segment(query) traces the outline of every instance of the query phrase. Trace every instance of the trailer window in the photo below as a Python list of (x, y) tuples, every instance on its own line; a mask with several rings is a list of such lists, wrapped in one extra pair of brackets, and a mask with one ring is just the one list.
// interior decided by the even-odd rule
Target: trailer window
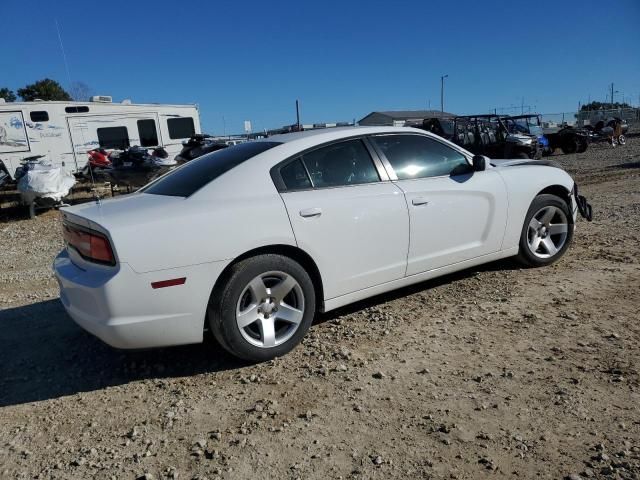
[(155, 121), (152, 119), (146, 119), (144, 120), (138, 120), (137, 123), (140, 141), (141, 146), (146, 147), (154, 147), (158, 145), (158, 139)]
[(65, 107), (65, 112), (68, 113), (88, 113), (89, 111), (89, 107), (87, 106), (68, 106), (70, 107)]
[(31, 112), (30, 113), (30, 117), (31, 121), (36, 122), (44, 122), (49, 121), (49, 116), (47, 111), (33, 111)]
[(177, 118), (171, 118), (167, 120), (169, 135), (171, 139), (180, 139), (189, 138), (195, 134), (195, 129), (194, 122), (193, 118), (189, 117), (181, 117)]
[(123, 127), (116, 127), (98, 128), (97, 133), (100, 148), (118, 149), (123, 150), (130, 146), (127, 127), (121, 126)]

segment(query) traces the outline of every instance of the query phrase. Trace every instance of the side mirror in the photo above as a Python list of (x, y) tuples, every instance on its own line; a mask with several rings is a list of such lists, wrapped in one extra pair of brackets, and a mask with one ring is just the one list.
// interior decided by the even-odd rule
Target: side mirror
[(472, 159), (473, 165), (473, 170), (476, 171), (483, 171), (486, 169), (487, 157), (480, 155), (474, 155)]

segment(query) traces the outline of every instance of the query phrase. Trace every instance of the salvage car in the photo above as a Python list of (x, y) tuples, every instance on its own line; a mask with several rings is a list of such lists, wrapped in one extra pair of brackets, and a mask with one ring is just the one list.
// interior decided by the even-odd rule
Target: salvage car
[(483, 155), (497, 159), (524, 158), (537, 159), (542, 157), (542, 150), (537, 135), (519, 131), (510, 131), (505, 124), (500, 116), (491, 114), (481, 115), (459, 116), (448, 118), (439, 117), (426, 119), (420, 124), (414, 126), (436, 134), (464, 148), (474, 154)]
[(401, 127), (349, 127), (291, 133), (240, 144), (194, 159), (132, 194), (62, 209), (64, 245), (53, 266), (60, 288), (60, 298), (67, 312), (78, 324), (112, 346), (122, 348), (156, 347), (201, 342), (207, 325), (222, 347), (243, 360), (262, 361), (283, 355), (300, 343), (317, 312), (326, 312), (378, 294), (494, 260), (516, 256), (525, 266), (547, 266), (562, 257), (572, 242), (577, 211), (590, 218), (590, 208), (567, 173), (551, 162), (522, 160), (488, 160), (423, 130)]

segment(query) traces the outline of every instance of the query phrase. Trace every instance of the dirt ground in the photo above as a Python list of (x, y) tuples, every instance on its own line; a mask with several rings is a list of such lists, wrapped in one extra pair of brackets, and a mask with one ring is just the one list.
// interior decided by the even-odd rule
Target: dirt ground
[(559, 263), (543, 269), (522, 269), (510, 260), (494, 263), (381, 296), (320, 317), (303, 344), (287, 356), (262, 365), (245, 366), (222, 352), (210, 338), (202, 345), (137, 352), (116, 351), (78, 328), (62, 309), (50, 265), (61, 244), (58, 213), (44, 213), (32, 221), (9, 215), (0, 224), (0, 478), (79, 479), (90, 478), (273, 479), (450, 478), (640, 478), (640, 138), (632, 138), (626, 147), (593, 146), (585, 154), (553, 156), (575, 176), (594, 208), (594, 222), (579, 221), (573, 247)]

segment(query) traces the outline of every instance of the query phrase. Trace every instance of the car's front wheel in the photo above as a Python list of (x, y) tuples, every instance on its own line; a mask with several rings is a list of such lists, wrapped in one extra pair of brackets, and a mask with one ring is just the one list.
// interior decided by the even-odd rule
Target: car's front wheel
[(302, 339), (312, 322), (315, 311), (315, 294), (313, 284), (308, 274), (300, 264), (285, 256), (273, 254), (265, 254), (245, 259), (232, 266), (226, 277), (222, 279), (222, 284), (213, 292), (208, 309), (208, 315), (210, 327), (218, 342), (233, 355), (246, 360), (258, 362), (268, 360), (285, 354), (294, 348)]
[(558, 196), (547, 194), (543, 194), (535, 197), (526, 215), (520, 238), (518, 260), (525, 265), (534, 267), (548, 265), (556, 261), (565, 253), (573, 238), (573, 225), (570, 212), (566, 202)]

